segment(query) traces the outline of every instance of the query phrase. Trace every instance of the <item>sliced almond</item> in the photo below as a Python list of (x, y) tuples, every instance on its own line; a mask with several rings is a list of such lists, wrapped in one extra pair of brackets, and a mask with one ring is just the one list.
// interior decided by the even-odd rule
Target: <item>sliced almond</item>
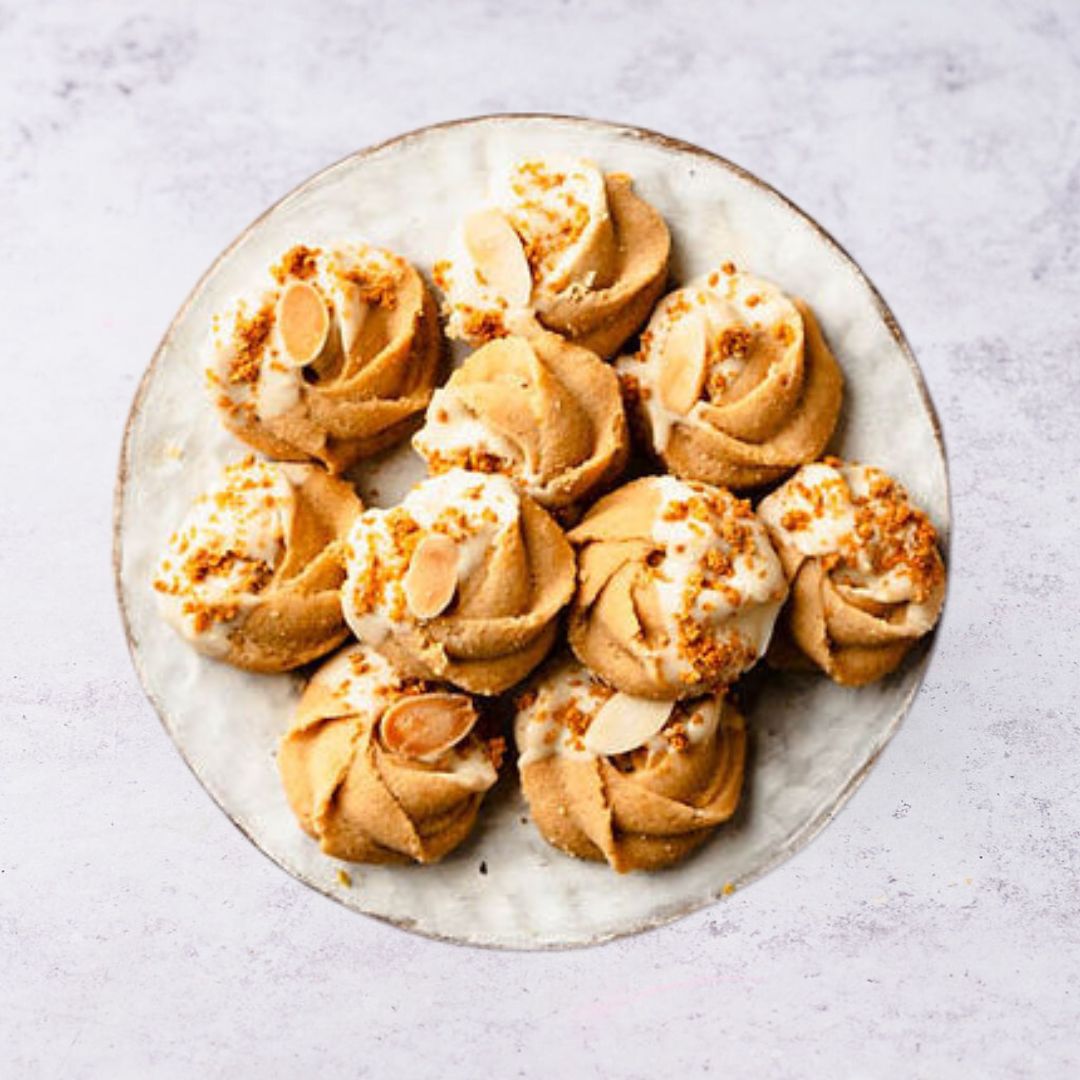
[(424, 759), (436, 757), (465, 738), (472, 729), (478, 718), (472, 701), (464, 695), (451, 693), (431, 693), (406, 697), (394, 703), (383, 715), (380, 726), (383, 745), (392, 752), (416, 759)]
[(528, 303), (532, 290), (532, 275), (520, 239), (505, 216), (499, 210), (490, 209), (472, 213), (465, 221), (464, 236), (466, 246), (478, 269), (489, 285), (513, 307), (523, 307)]
[(583, 738), (585, 748), (602, 757), (628, 752), (641, 746), (664, 727), (675, 704), (669, 701), (656, 701), (618, 692), (606, 701), (594, 717)]
[(294, 281), (287, 285), (278, 301), (277, 312), (277, 321), (285, 351), (290, 359), (299, 366), (307, 365), (317, 359), (325, 347), (329, 333), (330, 323), (329, 314), (323, 298), (311, 285), (305, 282)]
[(458, 561), (458, 549), (456, 543), (445, 534), (433, 533), (424, 537), (417, 545), (403, 580), (403, 587), (407, 604), (410, 610), (417, 618), (426, 619), (434, 618), (443, 612), (451, 603), (457, 587)]
[(700, 398), (706, 375), (707, 344), (703, 319), (692, 313), (681, 317), (672, 325), (664, 342), (659, 383), (660, 399), (668, 409), (680, 415), (686, 415)]

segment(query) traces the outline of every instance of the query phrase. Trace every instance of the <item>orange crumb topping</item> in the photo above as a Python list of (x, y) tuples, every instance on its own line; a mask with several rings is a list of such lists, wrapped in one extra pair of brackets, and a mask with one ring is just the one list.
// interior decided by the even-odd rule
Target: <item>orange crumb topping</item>
[(242, 310), (237, 314), (233, 332), (233, 353), (228, 366), (228, 382), (235, 384), (249, 384), (258, 381), (260, 362), (275, 322), (274, 306), (271, 299), (267, 299), (253, 316), (247, 317)]
[(495, 474), (507, 470), (510, 464), (495, 454), (465, 446), (450, 452), (432, 451), (426, 457), (432, 475), (438, 475), (455, 468), (461, 468), (474, 472), (489, 474)]
[(317, 273), (317, 258), (321, 253), (321, 249), (313, 249), (301, 244), (293, 247), (284, 255), (280, 261), (271, 268), (271, 273), (277, 283), (282, 285), (288, 279), (308, 280)]
[(392, 310), (396, 307), (398, 290), (398, 274), (392, 269), (370, 261), (358, 266), (350, 266), (339, 271), (340, 277), (356, 287), (362, 301), (373, 306)]
[(445, 293), (449, 291), (452, 285), (450, 274), (452, 267), (450, 260), (444, 259), (435, 262), (432, 268), (432, 278), (437, 287)]

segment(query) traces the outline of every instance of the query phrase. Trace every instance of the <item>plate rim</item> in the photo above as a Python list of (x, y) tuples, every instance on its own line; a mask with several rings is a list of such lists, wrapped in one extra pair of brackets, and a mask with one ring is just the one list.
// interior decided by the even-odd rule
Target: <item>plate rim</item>
[[(341, 168), (436, 131), (525, 120), (554, 121), (625, 136), (717, 164), (791, 211), (829, 246), (868, 292), (877, 313), (903, 356), (930, 424), (943, 468), (946, 531), (940, 541), (946, 564), (950, 565), (954, 523), (949, 457), (941, 421), (922, 370), (896, 316), (872, 280), (842, 244), (799, 205), (762, 178), (720, 154), (686, 140), (637, 125), (571, 114), (526, 111), (487, 113), (441, 121), (400, 133), (352, 152), (311, 174), (264, 209), (226, 245), (198, 278), (165, 329), (135, 389), (125, 421), (113, 494), (112, 523), (112, 562), (113, 582), (127, 649), (141, 689), (182, 761), (225, 818), (265, 857), (294, 880), (356, 914), (427, 939), (454, 946), (521, 953), (565, 951), (588, 948), (663, 927), (729, 898), (728, 884), (738, 893), (808, 846), (841, 811), (872, 770), (906, 718), (924, 682), (935, 652), (939, 635), (937, 626), (922, 644), (918, 675), (864, 762), (849, 776), (830, 807), (808, 820), (779, 851), (748, 874), (672, 911), (650, 916), (629, 927), (596, 934), (579, 941), (511, 944), (497, 941), (487, 942), (443, 934), (415, 925), (415, 919), (359, 910), (346, 902), (342, 895), (301, 873), (268, 850), (226, 807), (222, 798), (191, 761), (171, 727), (164, 707), (150, 688), (135, 641), (124, 595), (122, 523), (125, 491), (130, 470), (132, 434), (154, 374), (177, 329), (216, 270), (274, 211)], [(944, 614), (952, 574), (947, 575)]]

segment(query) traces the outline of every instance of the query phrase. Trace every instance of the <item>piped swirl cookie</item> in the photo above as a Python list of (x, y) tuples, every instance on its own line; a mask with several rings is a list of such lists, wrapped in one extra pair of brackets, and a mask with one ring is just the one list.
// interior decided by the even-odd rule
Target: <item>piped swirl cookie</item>
[(279, 744), (278, 765), (287, 798), (300, 824), (328, 855), (355, 862), (435, 862), (459, 845), (472, 830), (484, 795), (496, 782), (503, 740), (481, 740), (474, 731), (478, 712), (469, 696), (398, 675), (381, 655), (361, 644), (344, 649), (316, 672), (301, 699), (291, 728)]
[(455, 467), (506, 474), (544, 507), (565, 507), (615, 479), (625, 466), (629, 447), (627, 429), (617, 378), (612, 370), (589, 351), (569, 344), (554, 334), (541, 332), (528, 338), (509, 337), (493, 341), (471, 354), (432, 398), (424, 426), (412, 441), (434, 474)]
[(195, 500), (182, 525), (172, 535), (152, 581), (163, 617), (200, 652), (244, 669), (275, 673), (294, 668), (328, 653), (347, 637), (339, 593), (344, 577), (344, 538), (363, 508), (349, 484), (328, 475), (320, 466), (264, 462), (252, 456), (226, 467), (221, 482)]
[(348, 574), (343, 593), (344, 615), (357, 637), (379, 649), (405, 674), (443, 680), (478, 694), (500, 693), (528, 674), (549, 651), (557, 632), (557, 616), (574, 592), (574, 557), (568, 541), (555, 521), (529, 497), (519, 493), (508, 478), (456, 469), (418, 484), (394, 510), (369, 510), (358, 519), (348, 541)]
[(665, 297), (654, 311), (636, 354), (621, 358), (616, 364), (632, 412), (645, 429), (653, 449), (675, 475), (737, 489), (749, 489), (771, 482), (821, 455), (836, 426), (842, 399), (842, 375), (811, 310), (802, 301), (790, 299), (773, 283), (739, 272), (728, 262), (723, 269)]
[(578, 552), (578, 587), (569, 621), (569, 642), (578, 659), (608, 683), (629, 694), (661, 699), (689, 698), (729, 684), (756, 663), (765, 650), (787, 589), (781, 564), (751, 506), (725, 490), (666, 476), (650, 476), (631, 482), (600, 500), (569, 535)]
[(446, 296), (447, 332), (474, 345), (510, 333), (526, 333), (534, 321), (607, 359), (643, 324), (666, 282), (670, 252), (670, 235), (660, 213), (634, 193), (630, 176), (618, 173), (604, 175), (592, 161), (530, 158), (516, 162), (495, 179), (488, 207), (471, 214), (463, 224), (449, 257), (436, 263), (432, 276)]
[(404, 259), (387, 250), (356, 244), (327, 249), (294, 246), (271, 270), (272, 284), (254, 300), (243, 299), (214, 321), (213, 357), (207, 371), (208, 390), (225, 424), (237, 437), (272, 458), (283, 460), (319, 460), (335, 473), (407, 436), (412, 420), (426, 407), (438, 375), (442, 345), (435, 302), (417, 271)]
[(519, 698), (514, 728), (523, 790), (538, 830), (552, 845), (581, 858), (606, 861), (618, 872), (656, 869), (679, 861), (705, 842), (735, 811), (740, 797), (746, 754), (746, 723), (722, 692), (680, 702), (650, 700), (613, 691), (569, 658), (553, 665)]
[(839, 683), (854, 686), (865, 685), (895, 670), (911, 647), (935, 626), (945, 598), (945, 574), (936, 531), (924, 512), (912, 505), (904, 487), (879, 469), (830, 458), (804, 467), (760, 504), (759, 512), (776, 546), (792, 588), (771, 660), (785, 667), (793, 658), (783, 644), (796, 647), (794, 658), (810, 662)]

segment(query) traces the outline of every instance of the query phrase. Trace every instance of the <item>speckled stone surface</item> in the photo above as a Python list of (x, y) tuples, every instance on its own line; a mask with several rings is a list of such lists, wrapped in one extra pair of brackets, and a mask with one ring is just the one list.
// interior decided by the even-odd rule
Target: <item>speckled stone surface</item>
[[(597, 1076), (1066, 1077), (1079, 1068), (1080, 818), (1077, 795), (1080, 405), (1080, 10), (1074, 2), (859, 3), (730, 5), (641, 3), (552, 4), (528, 18), (502, 3), (271, 4), (0, 3), (0, 292), (5, 323), (0, 421), (6, 511), (0, 518), (0, 609), (6, 613), (0, 710), (0, 1071), (4, 1076)], [(259, 856), (208, 800), (174, 751), (137, 686), (123, 646), (109, 568), (112, 479), (124, 418), (140, 372), (182, 297), (217, 252), (271, 201), (325, 163), (405, 129), (454, 116), (511, 109), (588, 113), (656, 128), (717, 150), (774, 183), (836, 234), (885, 292), (919, 356), (945, 425), (954, 485), (953, 588), (928, 680), (906, 725), (846, 810), (808, 849), (744, 893), (666, 929), (583, 952), (519, 955), (437, 945), (361, 918), (307, 890)]]

